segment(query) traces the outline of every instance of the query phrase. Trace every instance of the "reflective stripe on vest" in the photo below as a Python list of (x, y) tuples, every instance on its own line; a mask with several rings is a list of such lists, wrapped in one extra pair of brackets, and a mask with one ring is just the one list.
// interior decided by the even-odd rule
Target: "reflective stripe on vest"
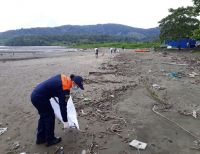
[(61, 74), (62, 88), (64, 90), (70, 90), (70, 89), (72, 86), (72, 82), (70, 78), (63, 74)]

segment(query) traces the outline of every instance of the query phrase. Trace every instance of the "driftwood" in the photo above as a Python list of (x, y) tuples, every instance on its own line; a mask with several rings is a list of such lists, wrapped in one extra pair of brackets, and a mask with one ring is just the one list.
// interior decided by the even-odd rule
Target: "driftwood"
[(180, 64), (174, 63), (162, 62), (162, 64), (174, 65), (181, 66), (188, 66), (188, 64)]
[(107, 80), (98, 80), (94, 79), (96, 80), (89, 79), (85, 79), (84, 82), (84, 83), (89, 84), (95, 83), (98, 84), (111, 83), (121, 83), (121, 81)]
[(89, 75), (100, 75), (111, 74), (115, 74), (117, 72), (89, 72)]
[(106, 129), (113, 133), (117, 135), (121, 138), (122, 138), (124, 137), (117, 132), (121, 132), (123, 131), (114, 127), (119, 126), (119, 124), (113, 124), (110, 128)]

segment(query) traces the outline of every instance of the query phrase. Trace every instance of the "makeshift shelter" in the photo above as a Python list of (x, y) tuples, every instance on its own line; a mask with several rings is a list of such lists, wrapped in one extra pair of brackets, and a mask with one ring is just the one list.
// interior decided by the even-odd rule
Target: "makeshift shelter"
[(165, 44), (169, 46), (171, 46), (175, 48), (194, 48), (196, 43), (196, 40), (187, 38), (181, 38), (183, 39), (173, 40), (169, 40), (165, 41)]

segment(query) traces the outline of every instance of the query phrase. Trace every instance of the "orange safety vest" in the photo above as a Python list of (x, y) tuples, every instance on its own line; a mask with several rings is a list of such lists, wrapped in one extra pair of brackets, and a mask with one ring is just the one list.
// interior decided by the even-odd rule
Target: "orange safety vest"
[(70, 90), (70, 89), (72, 86), (72, 79), (71, 81), (70, 77), (65, 76), (67, 75), (61, 74), (62, 88), (64, 90)]

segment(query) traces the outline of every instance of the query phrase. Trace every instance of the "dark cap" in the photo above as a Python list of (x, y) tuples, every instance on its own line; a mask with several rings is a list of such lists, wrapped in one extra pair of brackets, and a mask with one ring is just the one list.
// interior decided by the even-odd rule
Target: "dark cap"
[(72, 80), (75, 82), (80, 89), (84, 90), (83, 83), (83, 78), (80, 76), (74, 76)]

